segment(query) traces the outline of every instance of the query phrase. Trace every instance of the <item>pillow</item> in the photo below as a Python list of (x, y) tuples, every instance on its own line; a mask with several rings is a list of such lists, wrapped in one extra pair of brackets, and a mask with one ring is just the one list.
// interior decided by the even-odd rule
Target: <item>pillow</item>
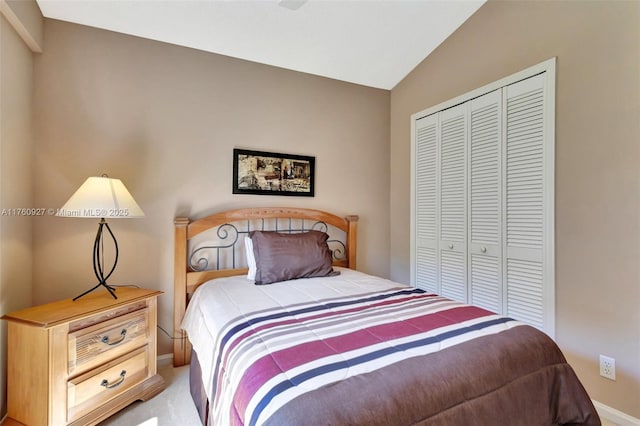
[(247, 279), (251, 280), (255, 280), (256, 268), (256, 263), (254, 255), (252, 240), (249, 236), (245, 236), (245, 243), (246, 257), (249, 270), (247, 275)]
[(301, 278), (332, 276), (340, 274), (332, 269), (332, 254), (327, 244), (328, 234), (318, 231), (310, 231), (302, 233), (280, 233), (272, 231), (253, 231), (249, 233), (252, 242), (256, 265), (255, 284), (259, 285)]

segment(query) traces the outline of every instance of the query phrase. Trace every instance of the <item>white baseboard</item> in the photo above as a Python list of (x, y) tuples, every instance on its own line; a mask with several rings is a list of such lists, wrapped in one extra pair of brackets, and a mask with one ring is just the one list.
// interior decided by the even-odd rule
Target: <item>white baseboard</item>
[(620, 426), (640, 426), (640, 419), (635, 418), (625, 413), (608, 406), (597, 401), (593, 400), (593, 404), (601, 418), (614, 423)]
[(168, 366), (173, 364), (173, 355), (174, 354), (171, 353), (167, 354), (157, 355), (157, 366), (160, 367)]

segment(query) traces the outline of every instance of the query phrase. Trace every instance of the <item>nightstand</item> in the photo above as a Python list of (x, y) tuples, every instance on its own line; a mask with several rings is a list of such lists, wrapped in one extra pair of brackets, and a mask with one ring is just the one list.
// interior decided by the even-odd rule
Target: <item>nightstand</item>
[(136, 400), (147, 400), (164, 389), (164, 381), (157, 373), (157, 333), (157, 296), (162, 292), (130, 287), (118, 287), (116, 291), (118, 299), (113, 299), (107, 292), (97, 291), (76, 301), (69, 299), (17, 311), (3, 316), (8, 321), (7, 386), (8, 419), (31, 426), (94, 425)]

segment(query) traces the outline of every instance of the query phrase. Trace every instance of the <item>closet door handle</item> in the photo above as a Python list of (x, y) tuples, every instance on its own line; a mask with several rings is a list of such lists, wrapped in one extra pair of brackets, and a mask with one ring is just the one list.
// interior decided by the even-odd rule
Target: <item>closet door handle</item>
[(487, 248), (486, 247), (482, 247), (481, 250), (482, 253), (486, 253), (487, 252)]
[(453, 249), (454, 248), (454, 244), (452, 243), (450, 243), (448, 247), (450, 248), (448, 249)]

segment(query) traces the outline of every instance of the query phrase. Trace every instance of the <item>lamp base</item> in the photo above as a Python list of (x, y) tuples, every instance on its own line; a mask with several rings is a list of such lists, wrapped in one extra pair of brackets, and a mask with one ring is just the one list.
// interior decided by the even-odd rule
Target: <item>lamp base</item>
[(88, 294), (102, 286), (104, 286), (114, 299), (118, 299), (115, 293), (116, 289), (115, 287), (111, 286), (110, 286), (105, 282), (101, 282), (92, 288), (73, 298), (72, 300), (74, 301)]
[[(105, 219), (101, 218), (94, 243), (93, 256), (93, 264), (94, 272), (98, 280), (98, 284), (97, 285), (72, 299), (74, 301), (97, 289), (102, 286), (106, 288), (114, 299), (118, 299), (115, 293), (115, 287), (107, 285), (107, 279), (111, 276), (115, 269), (118, 258), (118, 248), (117, 241), (114, 235)], [(105, 275), (104, 265), (103, 240), (103, 229), (105, 226), (113, 241), (115, 249), (115, 256), (113, 265), (109, 273)]]

